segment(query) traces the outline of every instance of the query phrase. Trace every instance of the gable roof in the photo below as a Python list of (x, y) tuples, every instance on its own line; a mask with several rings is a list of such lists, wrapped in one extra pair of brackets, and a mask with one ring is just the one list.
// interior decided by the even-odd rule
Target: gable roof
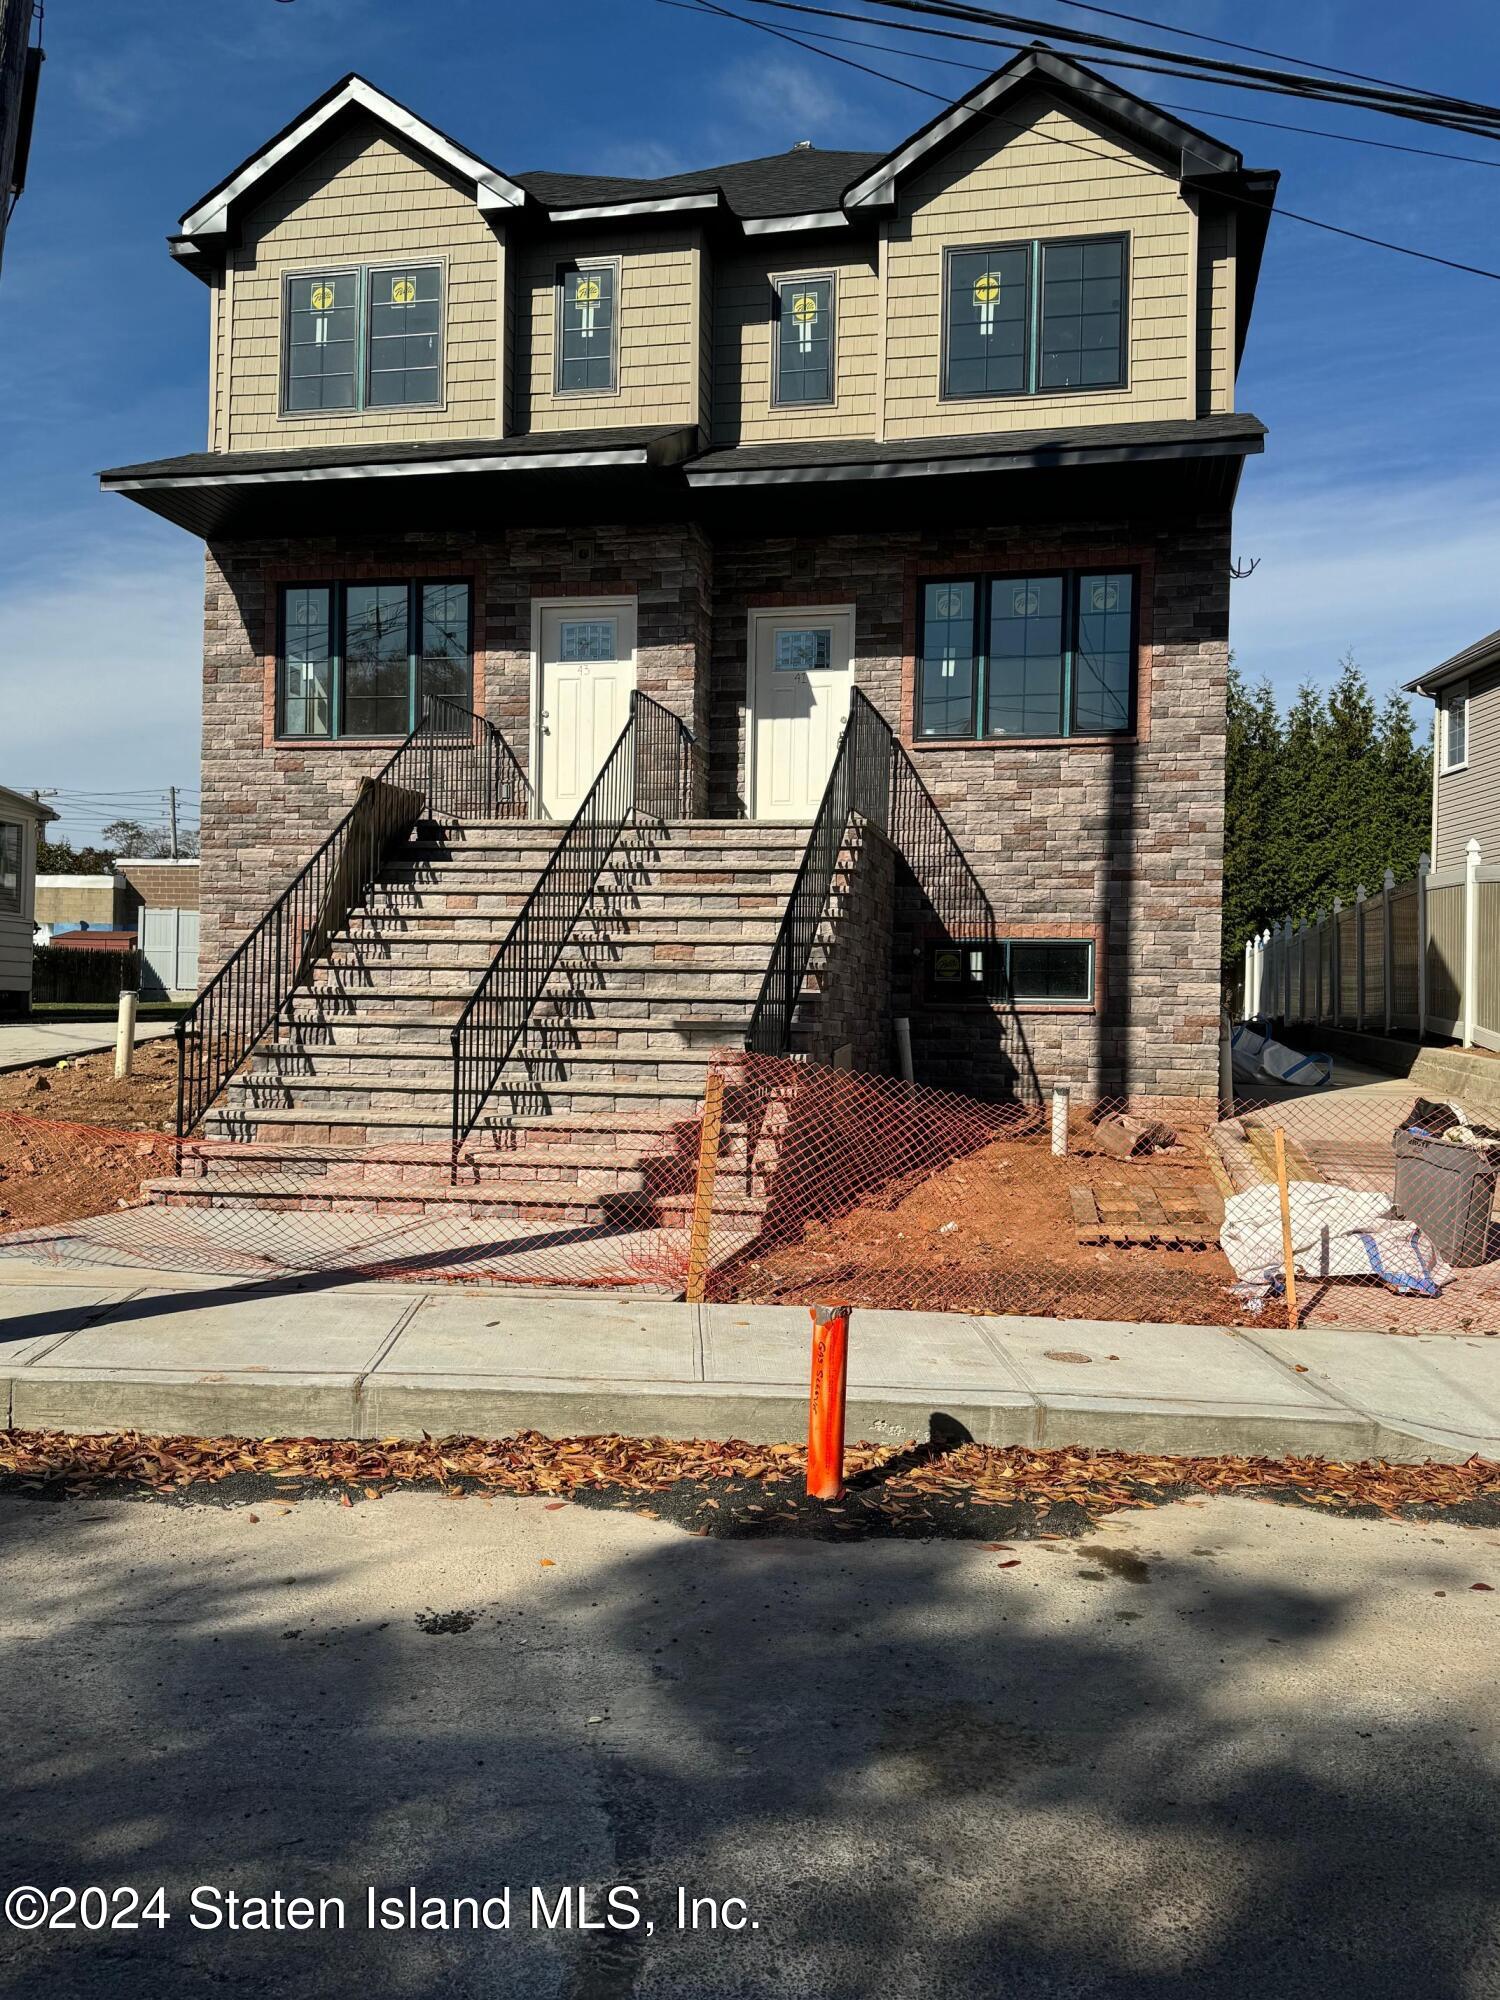
[(892, 206), (899, 183), (983, 121), (1003, 122), (1004, 109), (1033, 88), (1047, 89), (1156, 154), (1170, 173), (1247, 204), (1249, 226), (1242, 238), (1241, 314), (1247, 313), (1276, 176), (1246, 172), (1240, 153), (1041, 44), (1026, 49), (886, 154), (797, 147), (782, 153), (654, 178), (535, 171), (510, 175), (487, 162), (355, 73), (345, 77), (206, 193), (184, 215), (170, 243), (175, 256), (201, 268), (227, 240), (236, 203), (267, 191), (307, 149), (327, 145), (343, 123), (362, 114), (374, 118), (471, 187), (483, 213), (533, 217), (541, 223), (617, 219), (677, 213), (723, 216), (747, 235), (807, 229), (853, 229)]
[(1459, 652), (1405, 685), (1405, 692), (1431, 695), (1447, 683), (1487, 669), (1500, 663), (1500, 629), (1473, 642)]

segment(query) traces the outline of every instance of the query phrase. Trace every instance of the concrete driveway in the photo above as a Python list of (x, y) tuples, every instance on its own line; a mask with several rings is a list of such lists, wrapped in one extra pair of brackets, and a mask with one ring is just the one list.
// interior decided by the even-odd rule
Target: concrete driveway
[[(711, 1995), (1054, 2000), (1485, 1999), (1500, 1992), (1500, 1797), (1493, 1669), (1500, 1588), (1500, 1538), (1490, 1531), (1349, 1521), (1235, 1499), (1118, 1515), (1077, 1542), (862, 1544), (696, 1539), (637, 1513), (406, 1495), (355, 1507), (0, 1500), (0, 1692), (8, 1717), (0, 1885), (161, 1888), (169, 1923), (125, 1931), (0, 1932), (0, 1994), (20, 1996), (313, 1993), (698, 2000)], [(230, 1893), (266, 1899), (237, 1918), (274, 1921), (273, 1895), (328, 1899), (309, 1930), (230, 1929)], [(511, 1890), (510, 1929), (479, 1929), (459, 1897), (495, 1898)], [(573, 1889), (573, 1928), (546, 1929), (530, 1897)], [(596, 1920), (613, 1885), (624, 1930), (578, 1928), (580, 1885)], [(677, 1890), (698, 1901), (698, 1928), (677, 1929)], [(400, 1928), (368, 1929), (370, 1887)], [(411, 1930), (415, 1911), (459, 1928)]]
[[(114, 1048), (116, 1031), (115, 1020), (101, 1016), (92, 1020), (61, 1021), (38, 1016), (26, 1020), (0, 1023), (0, 1072)], [(136, 1035), (137, 1043), (173, 1034), (175, 1021), (138, 1021)]]

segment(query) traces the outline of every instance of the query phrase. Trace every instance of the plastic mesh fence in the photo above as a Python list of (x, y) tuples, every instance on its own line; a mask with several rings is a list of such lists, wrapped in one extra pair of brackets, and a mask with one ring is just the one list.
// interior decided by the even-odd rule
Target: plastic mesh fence
[(446, 1147), (195, 1140), (178, 1149), (170, 1137), (0, 1113), (0, 1257), (244, 1277), (304, 1272), (774, 1303), (846, 1300), (857, 1306), (1238, 1326), (1286, 1324), (1288, 1241), (1299, 1323), (1418, 1332), (1500, 1331), (1500, 1230), (1494, 1217), (1500, 1143), (1459, 1107), (1425, 1103), (1405, 1084), (1238, 1100), (1228, 1120), (1207, 1100), (1075, 1102), (1060, 1121), (1053, 1107), (994, 1104), (795, 1060), (735, 1053), (713, 1058), (697, 1116), (538, 1117), (476, 1134), (454, 1169)]

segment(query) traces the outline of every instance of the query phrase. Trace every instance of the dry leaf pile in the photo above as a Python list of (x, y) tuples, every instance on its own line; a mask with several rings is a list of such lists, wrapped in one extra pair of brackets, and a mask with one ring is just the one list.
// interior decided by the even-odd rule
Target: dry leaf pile
[(596, 1436), (555, 1439), (530, 1431), (493, 1441), (467, 1437), (416, 1441), (187, 1439), (124, 1433), (100, 1435), (17, 1431), (0, 1434), (0, 1483), (10, 1490), (67, 1497), (106, 1490), (178, 1496), (235, 1482), (222, 1498), (253, 1490), (294, 1498), (323, 1491), (347, 1505), (401, 1489), (571, 1498), (661, 1514), (637, 1504), (646, 1496), (663, 1496), (665, 1513), (706, 1533), (772, 1531), (792, 1515), (812, 1515), (837, 1532), (872, 1526), (877, 1514), (887, 1532), (984, 1534), (1001, 1508), (1022, 1522), (1082, 1527), (1115, 1509), (1148, 1507), (1193, 1495), (1243, 1494), (1399, 1518), (1414, 1508), (1492, 1522), (1500, 1518), (1500, 1463), (1474, 1458), (1462, 1464), (1336, 1463), (1315, 1458), (1167, 1457), (1105, 1451), (983, 1447), (854, 1447), (847, 1455), (848, 1496), (841, 1507), (823, 1508), (801, 1498), (804, 1452), (794, 1446)]

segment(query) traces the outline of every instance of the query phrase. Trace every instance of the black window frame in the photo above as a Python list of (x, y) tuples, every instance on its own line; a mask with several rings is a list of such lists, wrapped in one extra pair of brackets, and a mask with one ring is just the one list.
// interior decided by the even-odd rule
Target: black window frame
[[(552, 379), (554, 396), (571, 398), (614, 396), (620, 393), (621, 326), (621, 299), (623, 288), (623, 260), (619, 257), (603, 256), (562, 260), (555, 267), (553, 303), (553, 362)], [(563, 380), (564, 285), (568, 275), (604, 269), (612, 272), (613, 284), (609, 354), (610, 375), (608, 387), (564, 387)]]
[[(289, 744), (332, 744), (342, 742), (400, 742), (415, 726), (420, 714), (421, 649), (423, 592), (429, 588), (462, 586), (468, 594), (467, 649), (469, 664), (468, 694), (463, 706), (473, 707), (477, 583), (472, 575), (444, 573), (403, 578), (399, 575), (349, 578), (299, 577), (277, 583), (274, 741)], [(407, 590), (407, 726), (395, 734), (349, 731), (345, 726), (345, 667), (346, 593), (352, 586)], [(286, 729), (287, 595), (298, 590), (327, 590), (330, 595), (330, 728), (327, 734), (289, 734)]]
[[(1129, 231), (1101, 231), (1083, 235), (1010, 239), (976, 243), (955, 243), (944, 245), (941, 270), (940, 335), (938, 401), (959, 404), (1051, 397), (1118, 393), (1129, 388), (1131, 237)], [(1044, 293), (1042, 276), (1046, 252), (1050, 249), (1085, 247), (1102, 243), (1118, 244), (1121, 248), (1121, 293), (1118, 373), (1113, 381), (1095, 384), (1042, 387), (1040, 382)], [(951, 261), (956, 256), (996, 255), (1019, 250), (1027, 252), (1027, 286), (1024, 365), (1026, 387), (1012, 390), (950, 391)]]
[(23, 905), (27, 859), (26, 823), (22, 821), (0, 820), (0, 844), (11, 834), (15, 834), (15, 890), (13, 895), (6, 889), (4, 873), (0, 871), (0, 911), (19, 913)]
[[(939, 1005), (985, 1004), (1047, 1009), (1094, 1010), (1098, 1004), (1098, 939), (1094, 934), (1061, 934), (1046, 936), (1001, 936), (987, 939), (941, 938), (930, 941), (926, 955), (926, 991), (929, 1002)], [(1081, 995), (1022, 993), (1014, 989), (1011, 966), (1015, 947), (1038, 949), (1063, 948), (1086, 951), (1086, 992)], [(958, 980), (939, 980), (935, 974), (939, 955), (957, 952), (963, 962)]]
[[(770, 406), (774, 409), (820, 409), (834, 406), (837, 401), (837, 348), (838, 318), (837, 273), (830, 269), (802, 273), (778, 275), (771, 280), (774, 305), (772, 320), (772, 356)], [(825, 283), (828, 287), (828, 386), (826, 394), (816, 397), (785, 397), (781, 387), (781, 356), (784, 302), (788, 288)]]
[[(447, 407), (446, 335), (447, 257), (424, 254), (409, 259), (383, 258), (365, 262), (332, 262), (325, 266), (306, 266), (282, 273), (280, 317), (280, 418), (293, 421), (340, 420), (372, 413), (386, 418), (407, 411), (441, 411)], [(434, 270), (438, 273), (437, 397), (430, 401), (373, 404), (369, 399), (373, 356), (371, 343), (370, 280), (384, 272)], [(293, 409), (290, 402), (292, 344), (290, 339), (292, 286), (301, 280), (350, 276), (356, 278), (355, 401), (347, 407)]]
[[(1101, 563), (1076, 567), (1030, 567), (995, 571), (977, 570), (916, 577), (916, 630), (911, 741), (915, 747), (954, 745), (998, 748), (1015, 744), (1117, 741), (1130, 739), (1136, 732), (1140, 675), (1141, 571), (1137, 565)], [(988, 718), (991, 608), (992, 593), (997, 584), (1053, 579), (1062, 582), (1064, 598), (1063, 688), (1059, 700), (1061, 728), (1056, 732), (1033, 735), (991, 733), (979, 725)], [(1117, 730), (1076, 727), (1078, 683), (1076, 664), (1082, 581), (1087, 577), (1129, 577), (1131, 588), (1130, 627), (1130, 676), (1125, 724)], [(969, 728), (961, 734), (928, 734), (923, 727), (928, 588), (967, 584), (973, 587), (972, 681)]]

